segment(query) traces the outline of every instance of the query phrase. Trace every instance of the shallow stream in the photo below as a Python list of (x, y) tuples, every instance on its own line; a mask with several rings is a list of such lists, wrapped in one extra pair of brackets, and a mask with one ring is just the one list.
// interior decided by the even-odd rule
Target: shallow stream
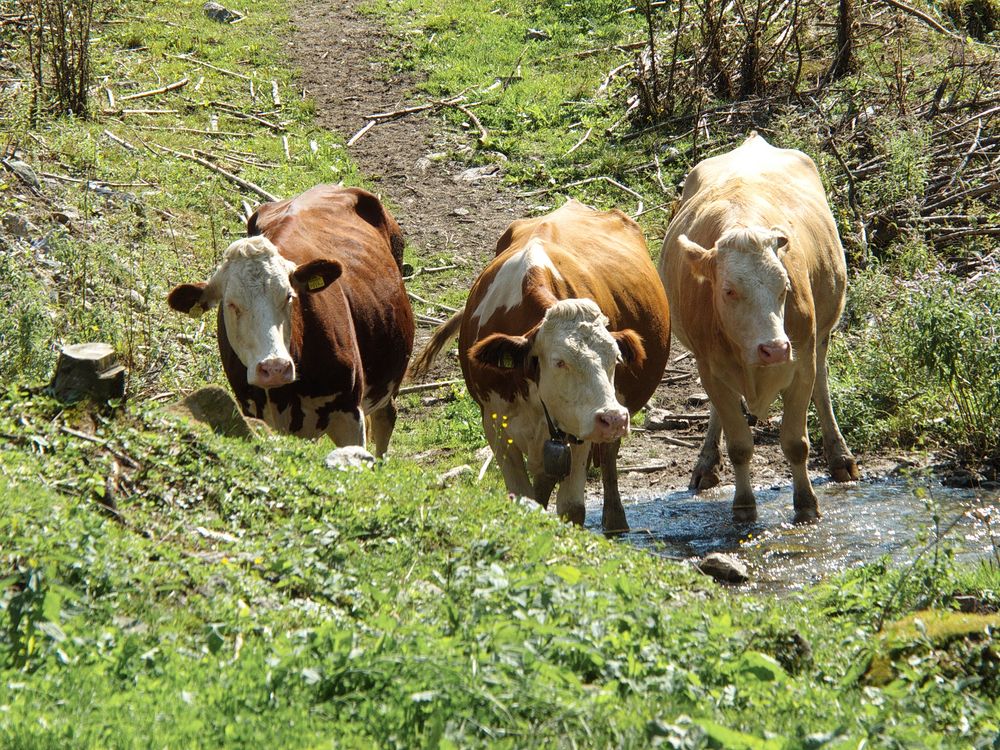
[[(1000, 491), (959, 489), (924, 483), (918, 485), (898, 479), (843, 484), (814, 482), (822, 517), (817, 524), (793, 526), (791, 486), (755, 490), (758, 506), (758, 522), (735, 526), (730, 512), (734, 486), (725, 484), (696, 496), (684, 490), (665, 495), (622, 500), (632, 530), (617, 539), (664, 556), (694, 560), (715, 551), (734, 554), (749, 566), (751, 573), (750, 589), (779, 592), (797, 589), (845, 569), (889, 555), (901, 563), (911, 559), (936, 536), (931, 503), (937, 506), (941, 532), (954, 524), (943, 537), (961, 559), (983, 558), (994, 555), (994, 542), (1000, 546)], [(599, 498), (589, 499), (586, 526), (600, 532), (601, 507)], [(978, 508), (991, 513), (993, 540), (987, 523), (970, 512)]]

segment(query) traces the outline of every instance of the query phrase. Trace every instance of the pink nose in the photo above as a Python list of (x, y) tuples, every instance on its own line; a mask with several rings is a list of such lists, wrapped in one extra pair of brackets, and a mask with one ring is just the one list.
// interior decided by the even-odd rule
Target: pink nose
[(604, 410), (595, 414), (595, 427), (592, 439), (596, 442), (607, 442), (622, 437), (627, 433), (629, 424), (629, 414), (626, 409), (618, 407)]
[(787, 340), (778, 343), (762, 344), (758, 345), (758, 353), (760, 362), (765, 365), (778, 364), (789, 361), (790, 352), (790, 344)]
[(272, 358), (259, 363), (256, 368), (256, 376), (254, 385), (265, 388), (281, 386), (291, 383), (294, 379), (294, 369), (292, 361), (284, 358)]

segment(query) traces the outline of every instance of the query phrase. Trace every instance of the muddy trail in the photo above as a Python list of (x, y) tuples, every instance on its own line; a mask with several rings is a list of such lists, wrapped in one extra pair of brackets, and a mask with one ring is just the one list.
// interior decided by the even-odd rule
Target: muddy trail
[[(496, 179), (468, 182), (460, 176), (470, 166), (452, 157), (470, 152), (471, 136), (446, 122), (440, 113), (428, 111), (378, 123), (347, 148), (372, 187), (394, 212), (417, 258), (452, 257), (468, 271), (459, 282), (466, 291), (492, 254), (496, 241), (512, 220), (531, 213), (533, 207)], [(357, 2), (330, 3), (320, 0), (304, 0), (297, 5), (295, 36), (289, 47), (302, 75), (304, 91), (316, 101), (318, 124), (350, 138), (363, 129), (370, 113), (396, 111), (428, 100), (417, 89), (419, 79), (399, 73), (383, 62), (404, 45), (370, 16), (357, 12)], [(635, 430), (623, 443), (620, 460), (623, 501), (685, 490), (704, 432), (707, 405), (697, 397), (702, 391), (692, 358), (674, 341), (669, 369), (646, 411), (656, 408), (676, 417), (668, 430)], [(752, 467), (755, 486), (777, 489), (791, 480), (778, 443), (778, 417), (754, 427), (756, 450)], [(862, 471), (867, 480), (883, 476), (899, 463), (887, 457), (858, 456)], [(455, 359), (442, 357), (433, 379), (461, 378)], [(817, 479), (826, 475), (814, 445), (811, 469)], [(417, 332), (417, 350), (428, 339), (433, 328), (423, 325)], [(419, 419), (423, 407), (401, 409), (401, 419)], [(594, 476), (588, 486), (588, 496), (600, 497), (600, 479)], [(722, 477), (724, 483), (733, 481), (727, 465)], [(440, 313), (415, 304), (415, 312)]]

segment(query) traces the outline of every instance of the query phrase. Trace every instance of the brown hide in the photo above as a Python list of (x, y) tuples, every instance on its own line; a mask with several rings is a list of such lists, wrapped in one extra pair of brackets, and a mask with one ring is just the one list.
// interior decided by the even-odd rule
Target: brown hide
[(221, 308), (218, 315), (218, 340), (225, 373), (245, 412), (260, 417), (268, 397), (279, 411), (292, 407), (290, 431), (294, 434), (303, 426), (303, 396), (311, 399), (333, 397), (318, 407), (318, 430), (324, 430), (333, 411), (355, 411), (360, 404), (376, 405), (395, 393), (404, 375), (412, 349), (414, 332), (413, 315), (400, 274), (403, 240), (398, 224), (373, 195), (363, 190), (321, 184), (293, 198), (261, 205), (248, 222), (248, 234), (267, 237), (284, 257), (298, 265), (317, 259), (334, 259), (343, 266), (342, 276), (320, 292), (299, 295), (293, 302), (290, 352), (296, 364), (298, 380), (286, 386), (266, 390), (247, 384), (246, 368), (229, 345)]

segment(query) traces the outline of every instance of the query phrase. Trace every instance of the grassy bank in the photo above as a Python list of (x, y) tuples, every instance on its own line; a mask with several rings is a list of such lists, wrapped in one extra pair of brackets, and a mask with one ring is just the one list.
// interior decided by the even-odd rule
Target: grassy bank
[[(322, 463), (329, 445), (269, 436), (246, 442), (217, 436), (156, 407), (183, 387), (220, 380), (213, 329), (167, 313), (161, 299), (171, 284), (208, 273), (230, 238), (240, 236), (243, 192), (213, 170), (162, 151), (199, 149), (268, 192), (287, 195), (323, 179), (359, 180), (336, 134), (317, 131), (280, 47), (288, 32), (287, 6), (261, 1), (241, 24), (222, 28), (201, 15), (201, 3), (129, 3), (100, 25), (93, 51), (108, 113), (84, 121), (48, 114), (31, 123), (22, 91), (3, 90), (3, 127), (34, 171), (53, 174), (35, 194), (5, 170), (0, 213), (29, 220), (28, 239), (15, 240), (4, 224), (0, 294), (8, 310), (0, 329), (0, 748), (254, 747), (649, 747), (708, 748), (989, 747), (998, 734), (997, 648), (985, 638), (1000, 606), (998, 567), (956, 568), (943, 548), (900, 570), (882, 560), (781, 601), (731, 593), (684, 567), (570, 527), (503, 497), (494, 478), (479, 486), (468, 474), (443, 487), (436, 473), (401, 458), (435, 444), (463, 461), (482, 443), (472, 406), (462, 397), (444, 407), (446, 421), (400, 425), (396, 456), (370, 470), (340, 473)], [(83, 338), (113, 340), (133, 372), (132, 397), (125, 405), (65, 407), (33, 386), (48, 376), (59, 343)], [(139, 101), (170, 113), (122, 114), (123, 92), (141, 93), (187, 77), (184, 87)], [(5, 46), (17, 62), (17, 39), (5, 24)], [(959, 615), (957, 595), (981, 615)], [(539, 105), (537, 129), (556, 98)], [(442, 24), (442, 39), (461, 25)], [(582, 24), (578, 43), (593, 36)]]
[[(100, 418), (95, 441), (73, 435), (95, 418), (87, 409), (68, 410), (37, 395), (14, 391), (0, 401), (0, 432), (7, 436), (0, 451), (0, 564), (3, 570), (0, 707), (0, 745), (13, 748), (74, 747), (527, 747), (854, 748), (864, 741), (879, 747), (987, 747), (997, 735), (997, 657), (983, 634), (998, 618), (949, 614), (957, 593), (969, 593), (983, 612), (999, 606), (997, 567), (957, 572), (944, 554), (899, 571), (876, 563), (811, 591), (777, 600), (731, 594), (683, 567), (574, 529), (464, 479), (445, 489), (408, 461), (391, 460), (372, 471), (338, 472), (323, 466), (324, 446), (274, 437), (254, 443), (222, 438), (154, 410), (136, 409)], [(939, 607), (947, 621), (920, 627), (890, 624), (910, 611)]]
[[(997, 155), (991, 128), (1000, 60), (995, 49), (979, 45), (931, 4), (917, 9), (949, 27), (936, 30), (912, 14), (890, 13), (881, 3), (857, 4), (853, 69), (835, 80), (828, 75), (836, 45), (835, 12), (816, 4), (757, 4), (766, 55), (758, 65), (755, 93), (743, 96), (747, 20), (736, 16), (748, 9), (718, 8), (717, 47), (699, 7), (669, 4), (654, 9), (648, 20), (641, 9), (603, 0), (531, 3), (441, 2), (426, 0), (383, 0), (374, 4), (407, 43), (393, 54), (428, 77), (424, 89), (432, 98), (465, 94), (488, 135), (483, 144), (472, 139), (479, 131), (468, 123), (473, 160), (504, 163), (507, 177), (544, 210), (570, 195), (603, 207), (617, 206), (639, 217), (656, 256), (681, 180), (700, 158), (732, 148), (755, 128), (777, 145), (802, 149), (816, 161), (827, 185), (853, 276), (847, 315), (831, 354), (832, 388), (848, 441), (860, 450), (939, 449), (995, 479), (1000, 449), (1000, 380), (994, 359), (1000, 343), (993, 320), (1000, 306), (994, 237), (1000, 232), (1000, 212), (992, 169)], [(650, 37), (657, 53), (655, 67), (648, 60)], [(452, 111), (456, 123), (468, 119)]]

